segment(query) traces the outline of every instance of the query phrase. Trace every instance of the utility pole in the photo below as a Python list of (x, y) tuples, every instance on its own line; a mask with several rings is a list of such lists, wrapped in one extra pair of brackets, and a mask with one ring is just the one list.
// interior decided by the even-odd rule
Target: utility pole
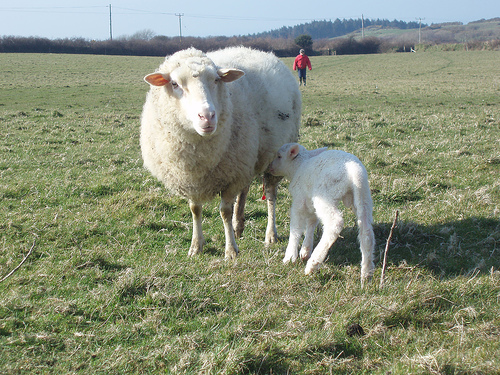
[(112, 8), (110, 3), (109, 6), (109, 28), (110, 36), (110, 40), (112, 40)]
[[(420, 45), (421, 41), (421, 28), (422, 18), (418, 18), (419, 22), (419, 35), (418, 42)], [(425, 18), (422, 19), (425, 20)]]
[(362, 13), (362, 40), (364, 37), (364, 17)]
[(182, 43), (182, 30), (181, 21), (181, 17), (185, 15), (182, 13), (176, 13), (178, 14), (174, 14), (179, 17), (179, 33), (180, 43)]

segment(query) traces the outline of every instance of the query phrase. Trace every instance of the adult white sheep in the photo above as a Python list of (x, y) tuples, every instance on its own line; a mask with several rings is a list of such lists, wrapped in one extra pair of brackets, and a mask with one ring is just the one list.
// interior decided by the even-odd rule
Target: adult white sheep
[(191, 246), (188, 254), (192, 256), (201, 252), (205, 241), (202, 231), (202, 204), (221, 194), (220, 213), (225, 227), (225, 258), (232, 259), (239, 253), (235, 238), (241, 235), (244, 225), (243, 212), (249, 185), (256, 175), (264, 173), (264, 183), (268, 206), (268, 221), (265, 240), (266, 244), (276, 242), (275, 209), (276, 192), (279, 179), (265, 172), (279, 147), (285, 142), (292, 142), (297, 139), (301, 112), (301, 97), (297, 83), (290, 70), (273, 54), (241, 47), (233, 47), (205, 54), (193, 48), (177, 52), (166, 59), (156, 72), (146, 76), (145, 80), (151, 85), (143, 110), (141, 121), (141, 148), (145, 166), (171, 191), (188, 199), (193, 219), (193, 233)]
[[(352, 208), (357, 217), (361, 255), (361, 278), (362, 282), (373, 275), (374, 266), (373, 259), (375, 240), (372, 225), (373, 220), (372, 215), (373, 207), (366, 169), (357, 157), (349, 153), (338, 150), (329, 150), (325, 148), (309, 151), (299, 144), (294, 143), (282, 145), (268, 170), (273, 174), (279, 176), (285, 176), (290, 182), (289, 189), (292, 196), (292, 204), (290, 218), (290, 237), (283, 262), (295, 261), (298, 257), (299, 242), (305, 231), (305, 237), (299, 254), (303, 260), (309, 259), (304, 272), (309, 274), (318, 268), (324, 261), (330, 248), (339, 236), (343, 226), (342, 211), (337, 207), (341, 200), (346, 207)], [(318, 223), (318, 219), (323, 223), (323, 233), (320, 241), (313, 252), (314, 231)]]

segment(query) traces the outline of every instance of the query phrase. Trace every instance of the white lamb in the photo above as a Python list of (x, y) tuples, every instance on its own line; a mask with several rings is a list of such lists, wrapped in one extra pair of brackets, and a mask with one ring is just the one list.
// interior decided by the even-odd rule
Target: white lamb
[[(357, 222), (359, 230), (359, 239), (362, 257), (361, 266), (361, 280), (363, 281), (372, 276), (374, 269), (373, 256), (375, 241), (372, 225), (372, 215), (373, 207), (366, 169), (356, 156), (339, 150), (329, 150), (325, 148), (309, 151), (299, 144), (293, 143), (282, 145), (269, 168), (270, 173), (277, 176), (285, 176), (290, 182), (289, 188), (292, 198), (290, 225), (290, 237), (283, 262), (296, 261), (298, 257), (299, 242), (305, 231), (305, 237), (300, 252), (300, 257), (304, 260), (308, 259), (304, 274), (309, 274), (318, 268), (324, 261), (330, 248), (339, 236), (343, 226), (343, 217), (338, 205), (341, 199), (345, 206), (352, 208), (357, 217)], [(314, 231), (318, 223), (318, 219), (323, 223), (323, 233), (320, 241), (313, 252)]]
[[(145, 166), (173, 192), (188, 199), (193, 219), (193, 234), (189, 255), (194, 255), (201, 252), (205, 241), (202, 231), (202, 204), (221, 194), (220, 214), (224, 223), (226, 241), (225, 257), (230, 260), (237, 255), (238, 249), (235, 238), (242, 234), (244, 223), (243, 212), (249, 186), (254, 176), (264, 173), (264, 182), (268, 205), (268, 222), (265, 239), (266, 244), (276, 242), (275, 207), (277, 184), (280, 179), (264, 172), (282, 143), (297, 141), (301, 110), (301, 95), (292, 72), (275, 55), (242, 47), (235, 47), (205, 54), (193, 48), (177, 52), (166, 59), (157, 72), (147, 75), (144, 79), (151, 85), (144, 105), (141, 122), (141, 148)], [(233, 218), (233, 205), (237, 196), (236, 204)]]

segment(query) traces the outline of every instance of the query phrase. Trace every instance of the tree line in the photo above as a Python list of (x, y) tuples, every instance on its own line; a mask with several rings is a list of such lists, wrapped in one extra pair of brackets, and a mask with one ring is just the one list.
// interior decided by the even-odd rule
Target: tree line
[(36, 37), (25, 37), (3, 36), (0, 40), (0, 53), (39, 53), (123, 55), (144, 56), (163, 56), (170, 55), (182, 49), (193, 47), (205, 51), (210, 51), (232, 46), (244, 46), (274, 53), (279, 57), (287, 57), (296, 56), (299, 48), (305, 47), (308, 55), (335, 54), (358, 54), (381, 53), (392, 51), (401, 52), (409, 50), (411, 46), (403, 46), (404, 43), (393, 42), (370, 37), (359, 40), (352, 37), (345, 38), (316, 40), (309, 45), (304, 45), (298, 42), (300, 35), (297, 39), (250, 37), (225, 37), (203, 38), (185, 37), (181, 40), (177, 37), (156, 36), (148, 40), (140, 39), (122, 39), (97, 41), (80, 38), (51, 39)]
[[(67, 38), (54, 40), (38, 37), (26, 37), (6, 36), (0, 37), (0, 52), (23, 53), (64, 53), (149, 56), (164, 56), (191, 46), (206, 51), (232, 46), (241, 45), (266, 51), (271, 51), (280, 57), (295, 56), (300, 45), (295, 43), (295, 39), (302, 35), (307, 35), (315, 41), (341, 36), (360, 29), (364, 20), (364, 26), (379, 25), (383, 27), (410, 28), (419, 27), (416, 22), (391, 21), (385, 20), (355, 19), (343, 20), (337, 19), (333, 21), (315, 21), (308, 23), (247, 36), (196, 38), (198, 37), (181, 37), (155, 36), (153, 32), (146, 30), (135, 34), (131, 37), (123, 37), (112, 40), (89, 40), (82, 38)], [(344, 41), (324, 41), (319, 44), (321, 51), (316, 51), (315, 47), (308, 48), (308, 53), (313, 55), (323, 53), (328, 50), (335, 50), (337, 54), (350, 53), (375, 53), (383, 43), (372, 39), (360, 43), (351, 38)]]

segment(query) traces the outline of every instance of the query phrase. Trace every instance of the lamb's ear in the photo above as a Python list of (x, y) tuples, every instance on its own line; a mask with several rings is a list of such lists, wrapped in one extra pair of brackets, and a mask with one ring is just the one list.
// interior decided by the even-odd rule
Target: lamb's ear
[(240, 78), (245, 74), (242, 70), (236, 69), (219, 69), (218, 72), (219, 77), (220, 77), (223, 82), (232, 82)]
[(298, 156), (300, 149), (298, 144), (294, 144), (296, 145), (291, 146), (288, 152), (288, 155), (291, 160), (293, 160)]
[(325, 151), (329, 150), (328, 149), (327, 147), (323, 147), (323, 148), (316, 149), (314, 150), (310, 150), (309, 152), (310, 156), (312, 156), (313, 157), (318, 155)]
[(151, 85), (156, 86), (164, 86), (170, 82), (170, 79), (169, 79), (160, 73), (152, 73), (144, 77), (144, 80)]

